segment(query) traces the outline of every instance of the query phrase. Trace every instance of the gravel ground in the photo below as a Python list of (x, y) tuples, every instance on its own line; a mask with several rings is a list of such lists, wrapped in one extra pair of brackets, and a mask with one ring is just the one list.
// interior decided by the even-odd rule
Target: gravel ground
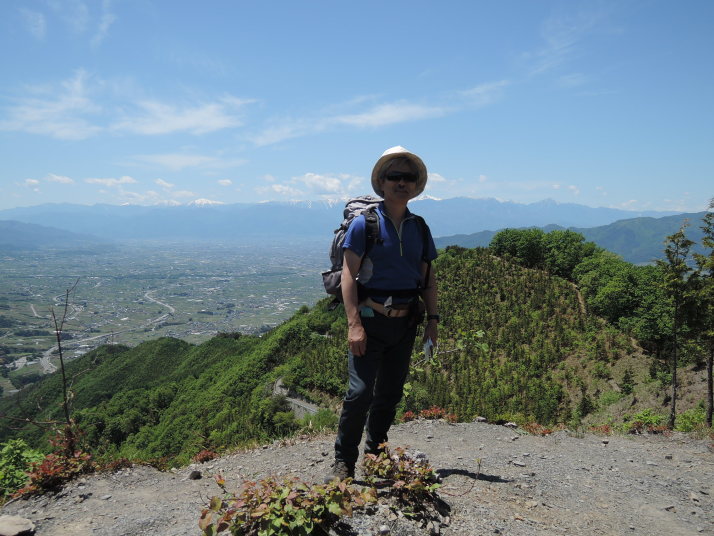
[[(425, 453), (444, 481), (439, 494), (451, 509), (443, 523), (424, 527), (390, 512), (385, 506), (355, 516), (337, 531), (341, 534), (370, 536), (388, 528), (391, 535), (423, 535), (438, 530), (440, 534), (469, 536), (485, 534), (530, 535), (570, 534), (575, 535), (630, 534), (671, 536), (676, 535), (714, 534), (714, 454), (711, 440), (696, 440), (680, 434), (645, 436), (573, 436), (564, 430), (545, 437), (525, 435), (520, 430), (484, 423), (449, 424), (442, 421), (416, 421), (392, 427), (389, 443)], [(147, 467), (135, 467), (112, 474), (93, 475), (74, 482), (58, 494), (13, 502), (4, 506), (2, 514), (22, 516), (35, 522), (39, 536), (120, 535), (200, 535), (197, 524), (200, 512), (211, 496), (221, 493), (211, 475), (222, 471), (229, 489), (235, 489), (243, 479), (295, 476), (307, 481), (320, 481), (331, 463), (333, 436), (296, 440), (288, 445), (274, 444), (250, 451), (232, 454), (208, 463), (163, 473)], [(196, 469), (204, 476), (196, 481), (188, 477)]]

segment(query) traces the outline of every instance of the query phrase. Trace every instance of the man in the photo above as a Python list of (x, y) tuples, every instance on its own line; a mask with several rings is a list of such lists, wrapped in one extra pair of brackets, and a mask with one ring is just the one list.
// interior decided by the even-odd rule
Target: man
[(363, 215), (354, 219), (348, 230), (343, 244), (344, 256), (341, 284), (348, 325), (349, 388), (344, 400), (335, 447), (335, 464), (325, 480), (353, 477), (363, 430), (366, 423), (367, 433), (365, 453), (378, 453), (380, 444), (387, 441), (387, 433), (393, 421), (407, 375), (418, 323), (422, 320), (425, 305), (427, 317), (424, 339), (436, 344), (438, 336), (437, 291), (431, 262), (437, 255), (431, 234), (425, 223), (407, 209), (407, 202), (424, 191), (427, 179), (427, 168), (418, 156), (399, 146), (386, 150), (372, 170), (372, 185), (375, 192), (384, 199), (376, 210), (379, 220), (380, 235), (366, 255), (366, 223)]

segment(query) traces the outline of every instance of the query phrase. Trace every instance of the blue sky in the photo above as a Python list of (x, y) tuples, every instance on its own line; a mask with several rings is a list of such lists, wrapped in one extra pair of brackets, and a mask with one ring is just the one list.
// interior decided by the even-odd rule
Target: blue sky
[(333, 199), (370, 192), (369, 177), (373, 163), (386, 148), (401, 144), (423, 157), (431, 175), (425, 194), (436, 198), (487, 197), (526, 203), (547, 199), (616, 208), (689, 211), (704, 210), (714, 191), (714, 1), (660, 1), (325, 1), (3, 0), (0, 5), (0, 209), (51, 202), (160, 204)]

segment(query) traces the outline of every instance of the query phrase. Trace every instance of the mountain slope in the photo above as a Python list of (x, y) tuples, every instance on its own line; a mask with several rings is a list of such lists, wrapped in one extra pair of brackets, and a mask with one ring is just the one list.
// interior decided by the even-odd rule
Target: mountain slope
[[(104, 346), (70, 363), (67, 369), (73, 384), (75, 417), (87, 434), (86, 439), (95, 452), (143, 459), (169, 457), (182, 464), (203, 447), (216, 449), (279, 437), (299, 427), (283, 398), (272, 397), (272, 385), (278, 377), (295, 393), (324, 407), (336, 407), (346, 386), (345, 351), (346, 324), (342, 310), (328, 311), (326, 299), (312, 309), (302, 308), (288, 321), (263, 336), (220, 336), (196, 346), (172, 338), (157, 339), (132, 348)], [(537, 420), (545, 424), (585, 417), (583, 401), (594, 401), (601, 393), (617, 391), (626, 367), (635, 371), (635, 385), (648, 382), (646, 359), (630, 339), (585, 312), (576, 289), (569, 282), (538, 271), (526, 269), (492, 256), (488, 250), (449, 248), (434, 264), (439, 275), (442, 316), (438, 361), (421, 363), (418, 350), (407, 396), (400, 411), (416, 411), (438, 405), (468, 421), (479, 414), (491, 419)], [(21, 391), (19, 407), (12, 396), (0, 401), (0, 414), (17, 418), (32, 417), (41, 420), (59, 418), (61, 385), (57, 374)], [(43, 431), (28, 424), (18, 433), (13, 423), (0, 420), (0, 442), (18, 434), (41, 446)], [(638, 408), (634, 394), (629, 399)]]

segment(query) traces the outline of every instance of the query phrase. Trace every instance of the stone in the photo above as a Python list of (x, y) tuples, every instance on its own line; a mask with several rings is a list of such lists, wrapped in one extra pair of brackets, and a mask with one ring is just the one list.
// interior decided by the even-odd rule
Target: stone
[(33, 522), (27, 519), (18, 516), (2, 515), (0, 518), (0, 536), (20, 536), (31, 535), (35, 533), (35, 526)]
[(378, 530), (378, 534), (382, 536), (387, 536), (392, 533), (388, 525), (381, 525)]
[(482, 422), (487, 422), (487, 420), (486, 418), (481, 416), (477, 416), (474, 420), (475, 422), (484, 423)]

